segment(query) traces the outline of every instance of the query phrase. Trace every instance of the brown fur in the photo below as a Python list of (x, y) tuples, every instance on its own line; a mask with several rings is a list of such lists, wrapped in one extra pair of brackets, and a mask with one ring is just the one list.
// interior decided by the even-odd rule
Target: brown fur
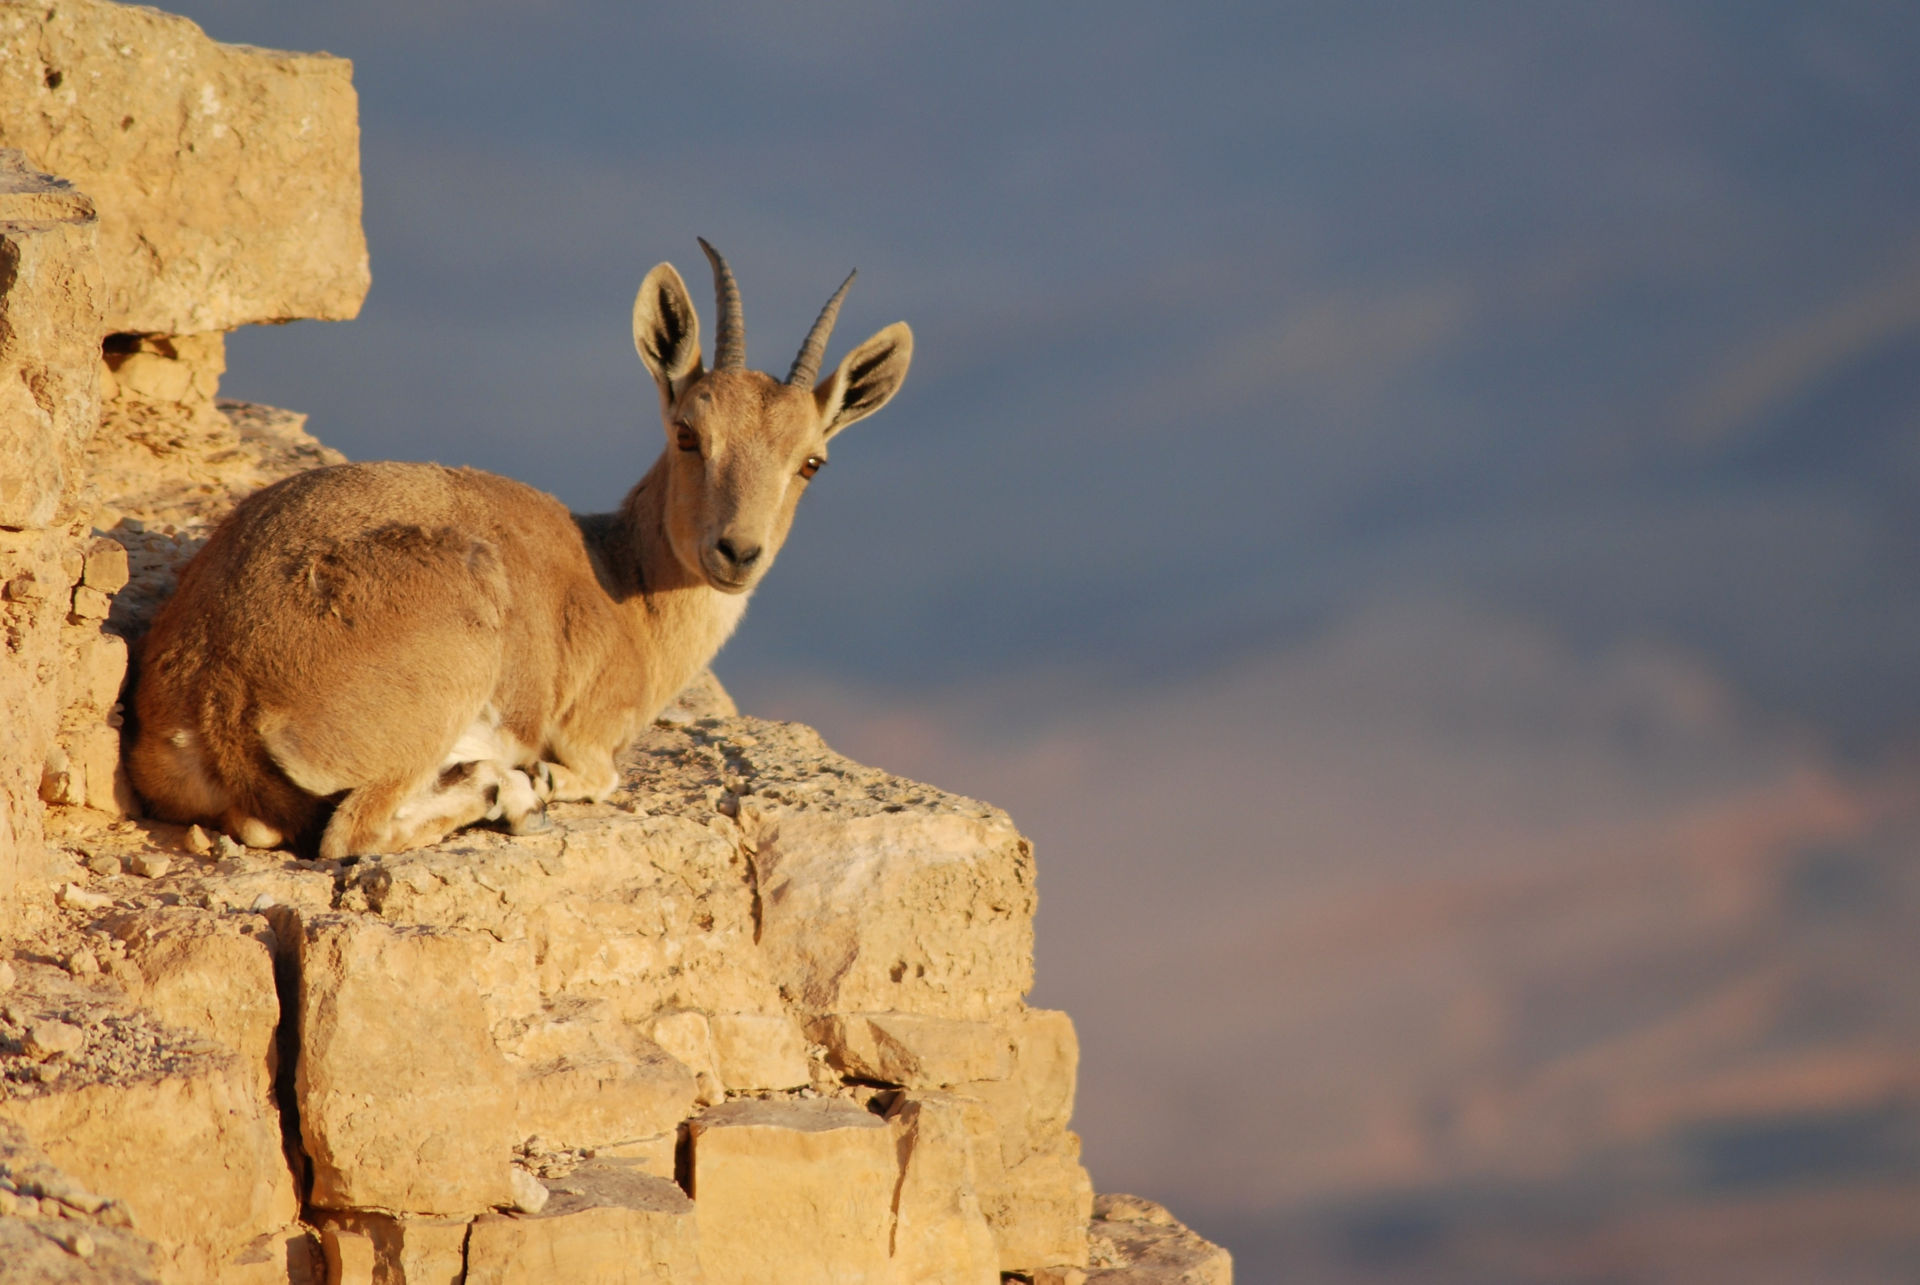
[(635, 303), (635, 345), (659, 386), (668, 448), (614, 514), (574, 516), (546, 493), (482, 471), (396, 462), (338, 465), (284, 479), (243, 501), (184, 572), (177, 595), (159, 613), (143, 652), (130, 771), (154, 813), (171, 820), (213, 822), (250, 846), (273, 846), (310, 829), (336, 799), (319, 847), (325, 857), (392, 852), (437, 841), (462, 824), (504, 818), (517, 832), (543, 827), (547, 798), (603, 798), (618, 783), (613, 759), (724, 643), (789, 530), (809, 457), (824, 460), (829, 436), (884, 404), (904, 380), (913, 341), (903, 322), (881, 330), (813, 388), (786, 386), (757, 371), (702, 371), (697, 318), (678, 273), (664, 262), (647, 275)]

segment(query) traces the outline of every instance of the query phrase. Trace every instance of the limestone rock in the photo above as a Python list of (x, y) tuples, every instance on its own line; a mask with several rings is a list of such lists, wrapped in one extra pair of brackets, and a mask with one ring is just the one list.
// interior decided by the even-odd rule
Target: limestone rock
[[(9, 125), (0, 125), (0, 316), (0, 472), (0, 526), (20, 528), (46, 527), (72, 485), (81, 447), (93, 433), (99, 416), (98, 349), (105, 298), (93, 202), (65, 176), (42, 173), (5, 138)], [(0, 29), (28, 9), (9, 7), (0, 11)], [(10, 73), (7, 62), (0, 60), (0, 78)]]
[(978, 1179), (972, 1161), (964, 1104), (950, 1095), (937, 1093), (906, 1100), (890, 1119), (901, 1164), (893, 1237), (894, 1268), (897, 1285), (996, 1285), (1000, 1278), (999, 1251), (980, 1204)]
[(983, 1080), (1005, 1080), (1013, 1070), (1012, 1038), (1003, 1025), (894, 1013), (831, 1015), (813, 1024), (808, 1031), (827, 1048), (830, 1063), (850, 1077), (916, 1088), (932, 1088)]
[[(759, 914), (759, 953), (789, 1007), (805, 1014), (894, 1011), (979, 1020), (1013, 1009), (1032, 982), (1033, 854), (1001, 810), (851, 762), (829, 750), (812, 729), (750, 718), (703, 719), (685, 728), (659, 728), (641, 741), (629, 759), (636, 767), (613, 802), (654, 816), (675, 815), (701, 820), (735, 818), (754, 863), (749, 875)], [(736, 1011), (771, 1011), (766, 1005), (734, 1005)]]
[(738, 1092), (777, 1091), (802, 1087), (810, 1083), (807, 1044), (798, 1024), (785, 1014), (714, 1014), (710, 1020), (713, 1047), (720, 1077), (729, 1090)]
[(965, 1083), (960, 1090), (986, 1104), (1000, 1127), (1004, 1163), (1010, 1168), (1031, 1154), (1051, 1148), (1066, 1129), (1072, 1114), (1077, 1078), (1078, 1042), (1070, 1017), (1062, 1011), (1026, 1009), (1007, 1020), (1012, 1058), (1010, 1070), (1005, 1076)]
[(362, 906), (390, 924), (471, 930), (527, 949), (528, 969), (515, 990), (491, 1000), (502, 1020), (535, 1020), (539, 1006), (549, 1000), (602, 1003), (610, 1020), (649, 1025), (654, 1014), (675, 1008), (713, 1012), (778, 1010), (780, 1002), (753, 946), (752, 906), (745, 857), (734, 834), (682, 817), (625, 815), (606, 808), (603, 815), (562, 814), (565, 823), (544, 834), (517, 838), (472, 829), (435, 848), (360, 862), (350, 876), (342, 907)]
[(934, 812), (848, 816), (840, 812), (791, 808), (743, 799), (740, 814), (756, 859), (763, 910), (762, 949), (789, 1000), (814, 1012), (903, 1011), (962, 1018), (984, 1019), (1015, 1004), (1031, 983), (1031, 852), (1006, 819)]
[(301, 1055), (296, 1076), (302, 1138), (313, 1165), (312, 1203), (323, 1208), (357, 1208), (421, 1214), (467, 1214), (512, 1201), (508, 1170), (515, 1088), (504, 1058), (492, 1038), (474, 973), (475, 944), (453, 933), (405, 930), (349, 917), (323, 917), (300, 924), (299, 946)]
[(92, 0), (72, 0), (55, 6), (0, 5), (0, 145), (22, 149), (37, 166), (65, 176), (94, 198), (100, 213), (100, 250), (106, 273), (104, 324), (83, 337), (91, 345), (109, 331), (180, 335), (295, 318), (346, 318), (356, 313), (369, 281), (361, 211), (356, 100), (346, 60), (215, 43), (190, 21), (147, 8)]
[(1069, 1133), (1052, 1149), (1034, 1154), (1005, 1170), (1002, 1188), (987, 1193), (983, 1206), (999, 1248), (1001, 1269), (1012, 1271), (1051, 1265), (1083, 1266), (1088, 1262), (1088, 1221), (1092, 1213), (1093, 1193), (1089, 1177), (1079, 1162), (1078, 1139)]
[(708, 1016), (695, 1010), (673, 1010), (655, 1016), (651, 1026), (652, 1036), (656, 1043), (696, 1075), (697, 1099), (702, 1105), (713, 1105), (725, 1099), (725, 1082), (721, 1079)]
[(411, 1218), (369, 1213), (329, 1215), (322, 1230), (322, 1246), (328, 1261), (327, 1285), (342, 1285), (359, 1280), (368, 1285), (459, 1285), (463, 1274), (468, 1224), (465, 1219)]
[(253, 934), (243, 931), (228, 918), (185, 907), (161, 912), (152, 911), (120, 917), (109, 926), (114, 940), (122, 945), (127, 967), (114, 971), (135, 1001), (167, 1023), (192, 1030), (234, 1051), (244, 1066), (251, 1068), (262, 1096), (269, 1094), (277, 1063), (276, 1034), (280, 1016), (269, 937), (262, 924)]
[(182, 1285), (230, 1278), (251, 1242), (295, 1221), (299, 1207), (282, 1149), (279, 1124), (254, 1075), (230, 1054), (182, 1048), (165, 1058), (163, 1074), (131, 1079), (89, 1080), (78, 1074), (37, 1095), (0, 1097), (0, 1120), (11, 1120), (43, 1145), (51, 1159), (90, 1189), (124, 1204), (135, 1227), (161, 1247), (161, 1279)]
[(547, 1285), (550, 1281), (582, 1285), (697, 1285), (702, 1279), (694, 1206), (674, 1183), (620, 1165), (592, 1163), (575, 1170), (557, 1184), (558, 1190), (538, 1214), (485, 1214), (473, 1221), (466, 1252), (466, 1285)]
[(680, 1130), (676, 1130), (649, 1137), (596, 1148), (596, 1157), (621, 1163), (637, 1171), (670, 1181), (675, 1180), (679, 1135)]
[(704, 669), (657, 715), (657, 721), (678, 724), (689, 724), (701, 719), (718, 719), (735, 717), (739, 712), (735, 702), (710, 669)]
[(1231, 1256), (1225, 1249), (1207, 1242), (1173, 1218), (1164, 1207), (1135, 1196), (1104, 1195), (1096, 1199), (1090, 1233), (1090, 1252), (1087, 1285), (1232, 1285)]
[(363, 1232), (332, 1225), (322, 1228), (321, 1239), (327, 1285), (372, 1285), (378, 1260), (371, 1236)]
[(587, 1044), (525, 1068), (517, 1078), (512, 1134), (517, 1139), (536, 1135), (565, 1148), (594, 1148), (669, 1132), (692, 1112), (697, 1094), (696, 1077), (686, 1066), (655, 1045), (629, 1037), (621, 1043)]
[(845, 1100), (741, 1100), (712, 1109), (691, 1122), (692, 1182), (702, 1262), (709, 1285), (756, 1285), (775, 1280), (791, 1285), (876, 1285), (890, 1281), (889, 1245), (892, 1200), (898, 1173), (892, 1134), (882, 1119)]
[(32, 170), (19, 153), (0, 149), (0, 935), (17, 932), (45, 888), (41, 786), (60, 720), (55, 682), (72, 586), (83, 566), (69, 566), (71, 532), (53, 524), (67, 522), (78, 491), (83, 448), (98, 420), (97, 346), (104, 296), (92, 202), (67, 182)]
[[(36, 1192), (78, 1192), (79, 1186), (50, 1163), (18, 1126), (0, 1119), (0, 1285), (158, 1285), (158, 1257), (151, 1242), (99, 1216), (107, 1211), (87, 1200), (76, 1206), (53, 1196), (61, 1211), (58, 1222), (49, 1226), (39, 1216)], [(29, 1201), (35, 1206), (31, 1216), (25, 1211)]]

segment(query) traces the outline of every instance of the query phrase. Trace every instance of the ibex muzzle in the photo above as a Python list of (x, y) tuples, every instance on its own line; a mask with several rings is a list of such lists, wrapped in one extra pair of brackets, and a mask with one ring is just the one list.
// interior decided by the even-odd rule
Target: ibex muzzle
[(551, 496), (494, 474), (415, 463), (349, 464), (292, 476), (241, 503), (182, 574), (179, 592), (159, 613), (142, 653), (130, 765), (135, 785), (161, 818), (215, 823), (249, 846), (271, 847), (320, 827), (319, 854), (329, 858), (393, 852), (430, 843), (475, 820), (505, 820), (517, 833), (544, 827), (548, 799), (603, 799), (619, 781), (613, 759), (721, 647), (786, 537), (799, 499), (839, 430), (881, 408), (903, 383), (913, 342), (904, 322), (885, 327), (818, 379), (821, 358), (851, 275), (822, 310), (784, 381), (747, 369), (740, 293), (725, 260), (702, 240), (714, 273), (718, 310), (713, 369), (703, 368), (697, 314), (679, 273), (663, 262), (644, 278), (633, 309), (634, 344), (658, 387), (668, 447), (614, 514), (571, 515)]

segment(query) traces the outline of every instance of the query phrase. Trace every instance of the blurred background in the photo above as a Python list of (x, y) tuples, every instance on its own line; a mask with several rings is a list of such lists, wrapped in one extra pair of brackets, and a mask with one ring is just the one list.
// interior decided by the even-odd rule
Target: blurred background
[(305, 5), (166, 0), (224, 40), (341, 53), (356, 62), (374, 286), (361, 320), (248, 331), (231, 342), (227, 394), (311, 411), (313, 432), (352, 455), (469, 463), (533, 481), (578, 508), (611, 508), (662, 446), (654, 393), (629, 344), (631, 293), (653, 262), (677, 261), (712, 323), (696, 232), (728, 253), (745, 290), (750, 363), (779, 371), (846, 268), (861, 268), (829, 360), (887, 321), (912, 321), (918, 356), (902, 396), (843, 438), (719, 672), (749, 712), (809, 721), (848, 754), (1004, 805), (1038, 844), (1042, 899), (1036, 1003), (1071, 1010), (1084, 1040), (1079, 1122), (1097, 1187), (1148, 1194), (1236, 1252), (1242, 1282), (1910, 1282), (1920, 1278), (1920, 96), (1920, 11), (1905, 3), (1297, 4), (635, 5), (619, 0), (347, 0)]

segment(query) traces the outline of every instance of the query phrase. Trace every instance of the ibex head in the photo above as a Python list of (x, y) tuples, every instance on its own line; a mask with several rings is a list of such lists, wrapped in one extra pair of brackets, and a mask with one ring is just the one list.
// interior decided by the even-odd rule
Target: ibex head
[(635, 347), (658, 385), (668, 446), (665, 527), (674, 555), (687, 570), (722, 592), (745, 593), (758, 582), (787, 536), (799, 496), (827, 458), (827, 442), (839, 430), (879, 409), (898, 391), (908, 370), (914, 341), (906, 323), (892, 323), (850, 352), (827, 378), (815, 381), (831, 330), (852, 273), (822, 309), (783, 382), (746, 367), (740, 292), (724, 259), (702, 238), (714, 274), (718, 316), (713, 368), (703, 369), (697, 315), (681, 275), (667, 262), (652, 268), (640, 286), (633, 317)]

